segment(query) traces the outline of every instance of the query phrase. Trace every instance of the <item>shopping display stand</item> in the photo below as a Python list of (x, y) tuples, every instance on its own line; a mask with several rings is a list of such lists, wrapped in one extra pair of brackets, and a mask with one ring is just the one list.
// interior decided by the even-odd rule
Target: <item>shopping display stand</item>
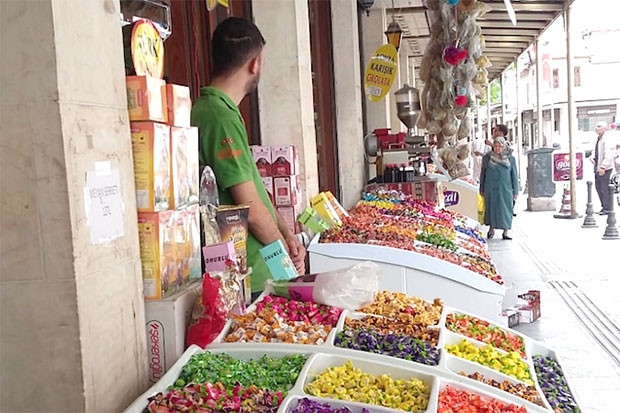
[[(183, 368), (189, 361), (193, 355), (208, 351), (214, 353), (226, 353), (239, 360), (257, 359), (265, 355), (272, 357), (281, 357), (294, 354), (306, 354), (308, 358), (294, 385), (289, 391), (278, 412), (290, 412), (296, 405), (298, 400), (306, 397), (329, 405), (333, 408), (346, 406), (357, 412), (366, 407), (371, 413), (386, 412), (400, 412), (400, 410), (354, 402), (331, 399), (312, 396), (306, 392), (307, 385), (326, 369), (342, 365), (349, 361), (365, 373), (376, 375), (389, 374), (395, 379), (421, 379), (430, 389), (428, 407), (424, 412), (437, 412), (439, 392), (447, 386), (506, 403), (523, 406), (531, 413), (553, 412), (552, 407), (545, 397), (541, 386), (538, 381), (532, 360), (538, 356), (548, 357), (562, 364), (554, 351), (528, 337), (477, 316), (473, 316), (464, 311), (444, 305), (438, 324), (432, 327), (439, 330), (439, 338), (437, 347), (441, 349), (440, 361), (435, 367), (384, 355), (336, 347), (334, 343), (335, 333), (330, 335), (330, 339), (323, 345), (312, 345), (273, 343), (215, 343), (203, 350), (197, 346), (191, 346), (164, 376), (161, 380), (143, 394), (127, 409), (125, 413), (142, 413), (147, 405), (149, 398), (158, 393), (166, 391), (178, 378)], [(528, 367), (534, 386), (541, 397), (541, 405), (532, 403), (518, 396), (462, 375), (463, 374), (482, 373), (486, 378), (510, 384), (524, 384), (520, 380), (474, 362), (452, 355), (444, 347), (464, 340), (480, 349), (487, 344), (449, 330), (446, 326), (446, 320), (449, 314), (467, 315), (478, 318), (482, 321), (509, 334), (520, 338), (523, 342), (525, 354), (520, 358)], [(359, 316), (360, 313), (344, 311), (334, 329), (336, 333), (343, 330), (346, 318)], [(507, 354), (504, 350), (495, 349), (503, 354)], [(570, 392), (570, 382), (566, 385)]]
[(319, 273), (342, 269), (366, 261), (371, 261), (380, 266), (382, 273), (380, 289), (405, 293), (431, 301), (440, 295), (448, 305), (481, 315), (488, 319), (500, 322), (503, 302), (508, 288), (468, 269), (437, 258), (415, 252), (376, 245), (360, 244), (342, 244), (320, 243), (320, 236), (316, 236), (310, 243), (308, 250), (311, 273)]
[(476, 223), (474, 227), (478, 224), (478, 196), (479, 190), (477, 186), (461, 179), (451, 180), (443, 174), (431, 174), (430, 176), (440, 182), (443, 187), (444, 199), (444, 205), (445, 209), (459, 213)]

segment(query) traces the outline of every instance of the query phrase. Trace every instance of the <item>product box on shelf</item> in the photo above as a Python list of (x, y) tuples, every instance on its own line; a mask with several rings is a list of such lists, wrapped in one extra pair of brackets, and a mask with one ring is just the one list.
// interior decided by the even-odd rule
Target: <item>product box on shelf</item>
[(520, 315), (520, 322), (527, 323), (532, 323), (541, 317), (541, 307), (540, 290), (530, 290), (526, 293), (518, 295), (518, 298), (525, 300), (526, 304), (518, 305), (517, 310)]
[(346, 210), (335, 197), (332, 193), (331, 191), (324, 191), (325, 194), (332, 205), (341, 219), (342, 219), (349, 216), (349, 214)]
[(189, 204), (190, 193), (189, 184), (190, 177), (188, 161), (189, 146), (187, 136), (187, 129), (180, 127), (171, 127), (170, 138), (171, 170), (171, 184), (170, 209), (179, 209), (183, 208)]
[(199, 205), (195, 204), (189, 206), (185, 209), (188, 241), (189, 245), (189, 252), (190, 256), (189, 261), (189, 273), (190, 279), (198, 279), (202, 277), (201, 248), (200, 219), (200, 212)]
[(319, 233), (330, 228), (330, 225), (320, 216), (316, 210), (311, 207), (306, 207), (300, 215), (298, 219), (299, 223), (307, 228), (311, 231), (315, 233)]
[(276, 207), (277, 211), (278, 211), (293, 233), (295, 234), (299, 232), (299, 226), (296, 218), (300, 215), (301, 209), (300, 204), (292, 206), (280, 206)]
[(301, 197), (299, 191), (298, 176), (288, 176), (284, 177), (277, 177), (273, 179), (275, 204), (277, 206), (293, 206), (297, 204)]
[(191, 255), (191, 248), (187, 231), (188, 230), (187, 221), (188, 217), (185, 210), (179, 210), (172, 213), (172, 227), (174, 242), (174, 271), (171, 275), (171, 282), (175, 283), (177, 287), (182, 285), (189, 281), (189, 277), (190, 271), (189, 266), (189, 262)]
[(175, 264), (175, 248), (173, 215), (174, 211), (166, 211), (162, 212), (138, 213), (138, 224), (140, 247), (140, 254), (142, 269), (145, 300), (160, 299), (174, 292), (177, 286), (175, 282), (176, 277)]
[(190, 116), (192, 105), (190, 91), (189, 87), (173, 84), (169, 84), (165, 86), (166, 93), (167, 111), (168, 125), (179, 127), (190, 127)]
[(342, 225), (342, 220), (325, 193), (320, 193), (312, 198), (310, 202), (312, 208), (316, 210), (320, 216), (332, 225)]
[(443, 198), (443, 192), (439, 198), (439, 182), (430, 180), (426, 181), (414, 182), (374, 184), (370, 184), (365, 187), (365, 191), (370, 192), (380, 188), (381, 187), (389, 191), (399, 191), (407, 195), (413, 196), (414, 198), (437, 204), (442, 208), (444, 203)]
[(187, 158), (187, 168), (189, 192), (189, 205), (196, 204), (199, 202), (199, 183), (200, 179), (199, 174), (200, 174), (199, 155), (198, 149), (199, 145), (199, 133), (198, 128), (194, 127), (185, 128), (185, 134), (187, 142), (187, 150), (186, 154)]
[(261, 177), (272, 177), (272, 152), (270, 147), (260, 146), (251, 146), (251, 149), (254, 161)]
[(504, 327), (513, 328), (520, 324), (520, 314), (517, 310), (513, 309), (507, 309), (502, 311), (502, 322)]
[(127, 98), (129, 117), (130, 121), (142, 121), (167, 122), (167, 105), (165, 85), (165, 81), (163, 80), (148, 76), (126, 76), (126, 82)]
[(260, 249), (260, 253), (274, 280), (289, 280), (298, 277), (298, 275), (294, 265), (283, 244), (280, 240), (278, 240)]
[(163, 376), (181, 356), (185, 349), (185, 341), (187, 325), (196, 300), (201, 294), (201, 282), (195, 282), (182, 291), (162, 300), (146, 301), (145, 306), (148, 364), (148, 377), (150, 383), (157, 383)]
[(272, 203), (275, 205), (274, 188), (274, 182), (272, 177), (262, 177), (262, 179), (263, 183)]
[(274, 146), (271, 148), (272, 160), (272, 175), (275, 177), (288, 176), (300, 174), (299, 165), (298, 153), (295, 146), (291, 145), (287, 145), (285, 146)]
[(156, 212), (168, 210), (170, 205), (171, 163), (170, 152), (170, 127), (159, 123), (151, 122), (131, 122), (131, 132), (133, 155), (137, 205), (138, 212)]
[(203, 247), (203, 256), (206, 272), (212, 272), (223, 271), (226, 267), (226, 261), (228, 260), (237, 261), (234, 244), (228, 240), (227, 242), (223, 242), (206, 246)]

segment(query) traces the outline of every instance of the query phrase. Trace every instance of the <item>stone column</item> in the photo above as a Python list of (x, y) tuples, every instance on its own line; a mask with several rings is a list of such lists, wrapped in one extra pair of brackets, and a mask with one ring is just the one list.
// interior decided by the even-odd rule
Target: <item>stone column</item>
[(332, 0), (331, 5), (332, 31), (336, 121), (338, 153), (338, 163), (341, 194), (341, 198), (345, 208), (352, 207), (360, 198), (365, 182), (364, 158), (362, 104), (362, 84), (361, 80), (357, 6), (356, 2)]
[[(2, 68), (0, 72), (0, 189), (1, 193), (0, 244), (0, 411), (121, 411), (146, 388), (146, 349), (141, 274), (131, 147), (127, 109), (118, 0), (79, 2), (68, 0), (48, 0), (30, 1), (7, 0), (0, 2), (0, 48), (2, 52)], [(117, 215), (120, 233), (116, 239), (94, 244), (90, 234), (97, 217), (86, 213), (85, 197), (88, 193), (86, 175), (96, 170), (118, 172), (120, 186), (116, 188), (124, 209)]]
[(318, 179), (316, 137), (314, 118), (312, 74), (308, 6), (305, 0), (252, 0), (254, 20), (268, 43), (264, 51), (265, 59), (258, 92), (259, 98), (261, 137), (264, 145), (277, 145), (292, 144), (296, 146), (299, 152), (302, 186), (302, 199), (306, 201), (318, 192)]
[[(384, 33), (387, 27), (385, 11), (381, 6), (371, 9), (369, 17), (364, 14), (360, 17), (360, 23), (362, 30), (362, 73), (373, 54), (380, 46), (386, 43), (386, 38)], [(390, 102), (390, 97), (389, 95), (379, 102), (372, 102), (363, 97), (366, 101), (365, 111), (367, 127), (367, 134), (378, 128), (388, 128), (392, 127), (399, 128), (398, 124), (391, 125)]]

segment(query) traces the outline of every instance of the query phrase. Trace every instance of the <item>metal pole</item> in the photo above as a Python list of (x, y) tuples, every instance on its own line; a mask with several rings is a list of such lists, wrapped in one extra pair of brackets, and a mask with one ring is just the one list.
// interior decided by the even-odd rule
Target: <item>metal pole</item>
[(492, 139), (492, 135), (491, 118), (491, 83), (490, 81), (487, 87), (487, 139), (490, 140)]
[(501, 104), (501, 124), (507, 125), (506, 124), (506, 120), (505, 118), (506, 114), (505, 110), (504, 89), (504, 78), (505, 72), (501, 72), (503, 73), (500, 76), (500, 89), (501, 93), (500, 94), (501, 100), (500, 98)]
[(514, 60), (515, 74), (515, 82), (516, 110), (515, 133), (515, 137), (517, 156), (518, 172), (519, 176), (520, 188), (522, 183), (521, 178), (521, 163), (522, 141), (521, 135), (522, 131), (522, 122), (520, 106), (519, 87), (519, 78), (518, 57)]
[(570, 184), (571, 206), (571, 219), (577, 218), (576, 179), (576, 162), (574, 142), (576, 113), (575, 102), (573, 93), (574, 77), (574, 59), (571, 40), (572, 36), (571, 29), (571, 19), (572, 9), (569, 5), (564, 13), (565, 19), (565, 25), (567, 48), (567, 70), (568, 74), (567, 79), (568, 120), (569, 134), (569, 147), (570, 169)]
[(477, 99), (477, 119), (478, 133), (481, 139), (485, 137), (483, 135), (482, 124), (482, 117), (481, 119), (482, 113), (482, 108), (480, 104), (480, 99)]
[(546, 142), (543, 142), (543, 133), (542, 96), (542, 54), (540, 50), (541, 43), (538, 38), (536, 41), (536, 83), (537, 105), (537, 140), (536, 145), (532, 145), (538, 147), (546, 146)]

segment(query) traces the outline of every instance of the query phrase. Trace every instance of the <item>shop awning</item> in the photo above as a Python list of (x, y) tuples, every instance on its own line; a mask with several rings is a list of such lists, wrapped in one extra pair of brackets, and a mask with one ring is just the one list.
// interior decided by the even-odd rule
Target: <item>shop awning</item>
[[(478, 20), (485, 38), (486, 46), (485, 53), (490, 59), (493, 65), (489, 70), (490, 79), (497, 78), (522, 53), (535, 42), (537, 37), (557, 18), (561, 15), (567, 3), (567, 0), (512, 0), (512, 5), (515, 10), (517, 19), (517, 26), (513, 26), (503, 0), (485, 0), (490, 11)], [(429, 11), (418, 1), (397, 1), (394, 8), (388, 8), (386, 12), (389, 20), (393, 14), (403, 30), (403, 41), (408, 46), (408, 58), (414, 62), (412, 66), (419, 68), (422, 56), (429, 40)], [(569, 0), (570, 4), (575, 0)]]

